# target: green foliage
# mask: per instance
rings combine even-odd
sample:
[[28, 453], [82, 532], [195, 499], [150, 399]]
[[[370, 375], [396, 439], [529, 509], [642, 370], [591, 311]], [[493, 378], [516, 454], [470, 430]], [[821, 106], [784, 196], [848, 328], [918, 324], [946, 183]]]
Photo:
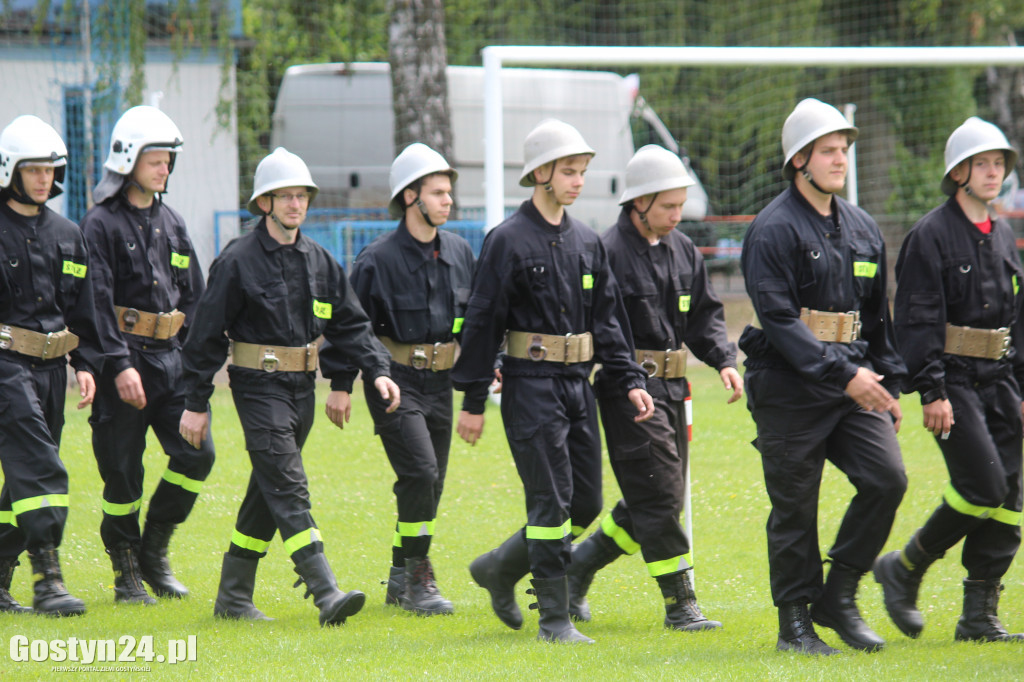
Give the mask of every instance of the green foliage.
[[[841, 645], [831, 630], [821, 629], [823, 638], [844, 650], [841, 656], [818, 660], [775, 652], [777, 620], [769, 593], [764, 527], [769, 509], [758, 454], [750, 445], [755, 430], [743, 403], [725, 405], [726, 392], [712, 369], [690, 366], [694, 392], [693, 481], [695, 584], [704, 613], [725, 623], [721, 632], [682, 634], [662, 629], [662, 598], [639, 556], [621, 558], [597, 574], [589, 595], [595, 620], [579, 628], [598, 642], [593, 647], [551, 646], [534, 641], [538, 623], [523, 581], [517, 590], [526, 625], [516, 633], [494, 618], [486, 593], [472, 582], [466, 567], [474, 557], [496, 545], [525, 521], [522, 488], [506, 444], [498, 409], [489, 405], [483, 439], [472, 449], [455, 437], [432, 553], [441, 591], [455, 603], [455, 615], [422, 619], [383, 605], [394, 520], [393, 476], [357, 386], [351, 422], [340, 432], [322, 414], [326, 386], [320, 386], [317, 420], [303, 453], [315, 518], [323, 533], [326, 552], [342, 588], [366, 591], [367, 605], [342, 628], [321, 630], [314, 606], [292, 587], [296, 577], [277, 537], [260, 566], [254, 602], [277, 621], [254, 624], [219, 621], [212, 616], [221, 562], [251, 470], [227, 386], [219, 386], [212, 399], [217, 460], [193, 513], [171, 540], [170, 564], [193, 594], [182, 602], [163, 600], [155, 607], [113, 605], [111, 567], [99, 539], [101, 484], [91, 450], [87, 411], [76, 411], [77, 391], [69, 392], [62, 453], [71, 481], [71, 508], [60, 554], [69, 591], [86, 601], [88, 612], [80, 618], [58, 619], [0, 614], [0, 628], [4, 633], [0, 678], [35, 679], [53, 677], [52, 662], [14, 662], [9, 655], [9, 638], [20, 633], [31, 639], [154, 637], [154, 654], [166, 652], [166, 640], [197, 636], [199, 660], [172, 665], [152, 661], [147, 679], [329, 680], [456, 679], [658, 680], [686, 677], [704, 680], [769, 679], [834, 680], [1017, 679], [1021, 649], [1011, 644], [955, 644], [952, 632], [960, 610], [962, 569], [957, 546], [929, 571], [920, 594], [927, 627], [918, 641], [903, 637], [887, 619], [878, 586], [868, 577], [861, 584], [858, 602], [866, 620], [889, 642], [885, 652], [861, 655]], [[903, 397], [905, 417], [900, 440], [911, 484], [886, 549], [899, 548], [938, 502], [947, 475], [934, 441], [923, 432], [917, 398]], [[828, 464], [820, 497], [820, 542], [826, 550], [854, 491], [843, 475]], [[999, 614], [1014, 631], [1024, 628], [1024, 568], [1018, 560], [1007, 576]], [[145, 461], [147, 502], [167, 463], [152, 433]], [[31, 601], [30, 572], [23, 554], [11, 590], [22, 603]], [[605, 512], [618, 500], [618, 490], [605, 464]], [[727, 312], [740, 320], [742, 305]], [[135, 677], [125, 672], [110, 679]]]

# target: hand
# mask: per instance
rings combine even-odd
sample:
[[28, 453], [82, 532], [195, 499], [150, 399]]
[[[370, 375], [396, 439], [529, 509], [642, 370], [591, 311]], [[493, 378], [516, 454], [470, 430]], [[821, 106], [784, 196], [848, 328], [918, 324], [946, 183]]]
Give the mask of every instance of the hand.
[[335, 424], [338, 428], [343, 429], [345, 424], [349, 422], [351, 413], [351, 398], [349, 392], [345, 391], [331, 391], [327, 399], [325, 411], [331, 422]]
[[897, 402], [880, 382], [884, 379], [884, 376], [877, 374], [867, 368], [859, 367], [855, 375], [846, 386], [845, 391], [861, 408], [868, 411], [891, 412], [893, 403]]
[[393, 413], [398, 407], [400, 403], [400, 390], [390, 377], [380, 376], [374, 380], [374, 385], [383, 400], [390, 400], [389, 406], [386, 410], [386, 413]]
[[720, 375], [723, 385], [726, 390], [732, 390], [731, 396], [727, 399], [727, 404], [731, 404], [742, 398], [744, 384], [743, 379], [735, 368], [729, 367], [725, 367], [720, 370]]
[[209, 416], [208, 412], [195, 412], [184, 409], [179, 426], [179, 432], [183, 439], [196, 449], [200, 448], [202, 442], [206, 439], [209, 429]]
[[475, 444], [482, 434], [485, 419], [483, 414], [476, 415], [463, 410], [459, 414], [457, 425], [457, 432], [460, 437], [471, 446]]
[[80, 395], [82, 399], [77, 405], [77, 409], [81, 410], [85, 407], [92, 404], [95, 396], [96, 388], [95, 380], [92, 374], [86, 371], [76, 371], [76, 379], [79, 385], [80, 391]]
[[893, 420], [894, 431], [897, 433], [899, 432], [902, 420], [902, 412], [900, 404], [898, 400], [894, 400], [889, 410]]
[[[503, 380], [501, 370], [496, 368], [494, 371], [495, 377], [490, 386], [491, 392], [493, 394], [500, 394], [502, 390]], [[1024, 404], [1022, 404], [1022, 413], [1024, 413]]]
[[947, 399], [940, 399], [927, 404], [922, 407], [923, 419], [923, 424], [924, 428], [936, 436], [946, 440], [954, 424], [953, 413], [950, 401]]
[[118, 373], [115, 379], [115, 383], [120, 399], [130, 405], [140, 410], [146, 406], [147, 402], [141, 378], [137, 370], [132, 366]]
[[638, 414], [634, 417], [634, 421], [638, 423], [649, 420], [654, 415], [654, 406], [652, 398], [644, 389], [634, 388], [629, 391], [628, 398], [637, 410]]

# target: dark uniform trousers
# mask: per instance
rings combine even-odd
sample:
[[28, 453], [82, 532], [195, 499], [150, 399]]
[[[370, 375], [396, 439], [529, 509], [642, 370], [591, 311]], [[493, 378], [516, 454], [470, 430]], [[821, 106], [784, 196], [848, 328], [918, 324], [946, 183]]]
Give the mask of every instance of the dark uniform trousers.
[[314, 554], [323, 552], [322, 539], [311, 514], [311, 506], [307, 480], [300, 453], [314, 421], [315, 395], [309, 383], [292, 389], [280, 384], [267, 382], [256, 385], [248, 384], [243, 388], [232, 384], [232, 395], [243, 431], [253, 470], [239, 512], [228, 553], [245, 558], [261, 558], [265, 555], [276, 530], [280, 532], [286, 550], [296, 564]]
[[418, 370], [392, 363], [391, 373], [401, 392], [401, 405], [394, 413], [386, 413], [389, 402], [382, 399], [373, 384], [364, 382], [366, 401], [388, 458], [397, 478], [393, 488], [397, 503], [398, 518], [393, 545], [393, 565], [404, 566], [405, 557], [427, 557], [434, 532], [434, 524], [446, 477], [452, 433], [453, 392], [447, 371], [435, 373], [429, 370]]
[[954, 375], [947, 375], [946, 390], [953, 409], [954, 425], [947, 440], [936, 438], [952, 481], [944, 496], [945, 503], [933, 515], [922, 531], [919, 539], [926, 552], [935, 555], [943, 553], [963, 537], [962, 562], [971, 580], [998, 579], [1006, 573], [1020, 545], [1021, 537], [1022, 483], [1022, 440], [1021, 400], [1019, 388], [1007, 369], [1006, 373], [983, 383], [972, 384]]
[[179, 421], [184, 408], [184, 392], [180, 351], [176, 349], [145, 351], [130, 349], [132, 366], [138, 370], [147, 399], [146, 408], [139, 410], [121, 400], [114, 382], [114, 373], [108, 371], [101, 374], [91, 418], [93, 449], [104, 484], [101, 537], [106, 547], [113, 547], [123, 542], [136, 543], [140, 541], [139, 514], [142, 502], [144, 473], [143, 457], [148, 429], [152, 428], [169, 460], [167, 468], [149, 504], [146, 523], [181, 524], [188, 517], [203, 483], [211, 471], [215, 456], [212, 437], [205, 438], [198, 450], [190, 446], [179, 434]]
[[766, 486], [772, 505], [767, 527], [771, 587], [774, 604], [817, 601], [824, 577], [817, 530], [818, 496], [824, 464], [827, 459], [848, 477], [856, 492], [842, 520], [829, 557], [866, 573], [883, 547], [907, 482], [890, 414], [863, 410], [839, 388], [821, 383], [810, 384], [790, 370], [759, 368], [746, 371], [747, 403], [757, 426], [757, 439], [754, 444], [761, 453]]
[[[663, 392], [655, 390], [653, 384], [661, 379], [647, 379], [656, 411], [650, 420], [640, 423], [634, 421], [635, 408], [615, 383], [599, 379], [597, 386], [598, 401], [612, 468], [623, 497], [611, 511], [614, 527], [603, 529], [625, 553], [633, 555], [639, 548], [652, 575], [676, 572], [689, 567], [690, 541], [679, 520], [683, 505], [683, 496], [688, 458], [688, 435], [684, 401], [668, 400]], [[656, 568], [655, 563], [685, 557], [686, 564]]]
[[60, 545], [67, 515], [68, 477], [59, 453], [67, 385], [67, 370], [64, 358], [47, 362], [17, 356], [10, 352], [0, 351], [0, 455], [4, 478], [0, 499], [0, 557], [15, 557], [25, 549]]
[[585, 378], [560, 375], [541, 377], [509, 375], [506, 371], [503, 382], [501, 411], [510, 448], [525, 491], [527, 514], [526, 536], [531, 567], [535, 579], [550, 579], [564, 576], [569, 563], [572, 538], [581, 535], [600, 513], [603, 504], [600, 437], [593, 388]]

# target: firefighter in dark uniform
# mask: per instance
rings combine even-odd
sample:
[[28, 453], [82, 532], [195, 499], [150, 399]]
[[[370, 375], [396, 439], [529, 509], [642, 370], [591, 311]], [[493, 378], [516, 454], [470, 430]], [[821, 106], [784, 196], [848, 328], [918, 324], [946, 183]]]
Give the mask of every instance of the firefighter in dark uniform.
[[[308, 596], [313, 595], [321, 626], [338, 625], [361, 609], [366, 597], [361, 591], [341, 592], [324, 554], [321, 532], [313, 520], [307, 481], [300, 452], [312, 425], [315, 405], [316, 340], [323, 334], [333, 345], [333, 353], [343, 353], [359, 365], [367, 381], [372, 381], [391, 412], [398, 407], [399, 389], [388, 376], [389, 354], [373, 336], [370, 325], [342, 270], [328, 252], [298, 230], [318, 189], [302, 159], [280, 147], [258, 164], [249, 211], [263, 217], [252, 232], [230, 243], [212, 265], [207, 288], [200, 302], [182, 353], [187, 398], [180, 426], [183, 438], [198, 449], [209, 432], [208, 400], [214, 389], [212, 381], [231, 348], [230, 383], [253, 469], [223, 565], [214, 613], [221, 618], [256, 620], [268, 619], [252, 602], [258, 560], [265, 556], [275, 532], [279, 532]], [[333, 409], [328, 401], [328, 417], [341, 427], [349, 415]]]
[[622, 555], [641, 551], [649, 573], [657, 581], [665, 601], [665, 627], [686, 631], [717, 629], [722, 625], [705, 617], [698, 607], [689, 573], [692, 568], [690, 539], [678, 519], [684, 506], [688, 463], [688, 432], [685, 408], [690, 389], [685, 376], [688, 349], [719, 372], [732, 404], [742, 396], [743, 381], [736, 369], [736, 346], [727, 339], [723, 307], [715, 294], [700, 252], [689, 238], [677, 230], [689, 186], [695, 184], [679, 156], [659, 146], [650, 144], [637, 151], [627, 166], [619, 220], [601, 236], [611, 267], [622, 293], [639, 364], [648, 372], [647, 389], [655, 403], [655, 415], [644, 423], [635, 423], [616, 378], [599, 370], [595, 385], [612, 468], [623, 496], [592, 535], [574, 547], [569, 569], [570, 613], [576, 620], [590, 621], [590, 611], [585, 596], [596, 571]]
[[[177, 525], [185, 521], [214, 462], [213, 439], [206, 438], [199, 449], [192, 448], [178, 434], [178, 423], [184, 407], [180, 347], [205, 282], [182, 217], [162, 201], [184, 138], [169, 116], [151, 106], [137, 106], [126, 111], [114, 126], [104, 176], [94, 192], [95, 203], [81, 223], [93, 259], [90, 274], [95, 293], [98, 323], [114, 342], [108, 350], [91, 418], [94, 454], [104, 483], [101, 537], [113, 565], [115, 601], [154, 604], [141, 581], [147, 581], [157, 596], [182, 598], [189, 592], [173, 575], [167, 557], [168, 545]], [[170, 460], [149, 503], [144, 532], [140, 533], [139, 515], [142, 504], [146, 434], [151, 427]]]
[[600, 443], [594, 394], [588, 379], [596, 359], [628, 398], [638, 420], [650, 418], [654, 406], [645, 390], [645, 375], [633, 359], [632, 345], [619, 320], [626, 319], [621, 296], [610, 272], [604, 248], [594, 231], [567, 215], [565, 207], [573, 203], [581, 191], [592, 150], [573, 126], [550, 118], [539, 124], [526, 138], [521, 186], [534, 187], [532, 198], [487, 236], [479, 259], [463, 330], [462, 353], [452, 373], [457, 388], [473, 392], [465, 410], [482, 418], [484, 398], [481, 390], [490, 384], [499, 347], [508, 332], [503, 367], [502, 416], [510, 448], [525, 489], [528, 524], [494, 550], [475, 559], [469, 568], [475, 581], [490, 592], [493, 608], [503, 623], [518, 630], [523, 618], [515, 601], [514, 585], [530, 570], [540, 616], [539, 640], [567, 642], [593, 642], [576, 630], [568, 616], [567, 569], [572, 538], [580, 536], [602, 508]]
[[[467, 241], [455, 234], [438, 230], [447, 220], [452, 204], [452, 185], [458, 174], [437, 151], [417, 142], [406, 148], [393, 162], [390, 173], [391, 195], [390, 214], [403, 217], [396, 230], [372, 243], [360, 253], [349, 272], [351, 284], [373, 326], [373, 330], [392, 355], [391, 374], [403, 393], [400, 408], [391, 414], [370, 385], [364, 383], [367, 404], [397, 480], [393, 485], [399, 512], [392, 543], [392, 560], [385, 601], [421, 615], [451, 614], [454, 606], [439, 593], [428, 554], [448, 463], [452, 431], [452, 388], [450, 374], [471, 285], [474, 257]], [[324, 361], [323, 372], [333, 374], [332, 388], [348, 399], [358, 369], [352, 365], [338, 372]], [[464, 411], [460, 423], [473, 419]], [[480, 430], [469, 436], [475, 442]]]
[[946, 169], [940, 188], [951, 198], [922, 218], [905, 238], [896, 266], [898, 285], [893, 312], [897, 335], [908, 370], [907, 391], [920, 392], [925, 428], [935, 436], [950, 476], [939, 506], [903, 548], [878, 558], [874, 576], [882, 584], [887, 610], [899, 629], [910, 637], [919, 637], [924, 623], [916, 602], [923, 575], [929, 566], [963, 538], [962, 561], [965, 570], [963, 610], [954, 632], [956, 640], [991, 641], [1024, 640], [1024, 634], [1008, 634], [997, 613], [1001, 582], [1020, 545], [1022, 511], [1022, 404], [1020, 387], [1024, 377], [1024, 322], [1021, 315], [1023, 274], [1012, 227], [989, 211], [989, 205], [998, 195], [1006, 175], [1015, 167], [1018, 156], [998, 127], [973, 116], [950, 135], [945, 150]]
[[71, 358], [82, 397], [79, 410], [93, 402], [96, 376], [102, 364], [103, 354], [96, 327], [92, 284], [87, 275], [90, 266], [86, 244], [77, 225], [46, 208], [46, 201], [60, 194], [66, 168], [67, 148], [55, 129], [33, 115], [16, 117], [0, 134], [0, 280], [0, 414], [0, 462], [4, 474], [0, 495], [0, 612], [29, 612], [9, 595], [12, 577], [20, 553], [27, 549], [32, 568], [34, 587], [33, 607], [37, 612], [60, 617], [85, 613], [83, 601], [69, 594], [63, 582], [58, 553], [68, 512], [68, 476], [59, 454], [67, 385], [67, 353]]
[[[739, 344], [746, 355], [747, 403], [757, 427], [756, 447], [761, 453], [766, 487], [772, 506], [766, 527], [772, 596], [779, 611], [778, 650], [827, 655], [839, 652], [819, 639], [812, 622], [834, 629], [846, 644], [858, 650], [877, 651], [885, 642], [862, 621], [855, 601], [858, 584], [884, 545], [907, 483], [896, 435], [902, 417], [897, 395], [906, 368], [896, 350], [886, 291], [887, 268], [884, 242], [876, 224], [865, 212], [836, 195], [845, 185], [848, 148], [858, 133], [834, 107], [814, 99], [804, 99], [789, 116], [782, 130], [783, 175], [793, 183], [756, 216], [744, 240], [741, 264], [757, 320], [743, 331]], [[826, 459], [844, 473], [856, 490], [829, 552], [831, 568], [824, 586], [817, 528], [818, 493]]]

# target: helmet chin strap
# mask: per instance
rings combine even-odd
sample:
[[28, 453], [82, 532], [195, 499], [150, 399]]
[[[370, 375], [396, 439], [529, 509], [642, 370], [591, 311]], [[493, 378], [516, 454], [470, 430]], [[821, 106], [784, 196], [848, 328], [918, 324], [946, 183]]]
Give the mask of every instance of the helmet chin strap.
[[274, 198], [273, 193], [268, 193], [271, 202], [269, 210], [266, 215], [268, 219], [272, 220], [280, 229], [286, 233], [293, 230], [297, 230], [298, 226], [290, 228], [282, 224], [278, 218], [274, 214]]
[[15, 172], [12, 178], [10, 195], [13, 200], [24, 205], [32, 205], [40, 208], [44, 206], [49, 199], [56, 195], [51, 191], [46, 200], [40, 202], [29, 197], [23, 186], [21, 177], [19, 173]]
[[558, 158], [552, 162], [552, 166], [551, 173], [546, 181], [541, 182], [537, 179], [535, 174], [535, 180], [537, 180], [537, 184], [542, 185], [545, 192], [550, 193], [554, 192], [551, 183], [557, 167]]
[[633, 204], [633, 209], [636, 213], [639, 219], [648, 233], [654, 233], [653, 229], [649, 224], [647, 216], [653, 205], [659, 193], [652, 194], [651, 200], [646, 209], [641, 212], [634, 201]]
[[424, 203], [421, 198], [417, 195], [415, 203], [421, 214], [426, 223], [433, 228], [436, 228], [437, 226], [431, 219], [428, 211]]

